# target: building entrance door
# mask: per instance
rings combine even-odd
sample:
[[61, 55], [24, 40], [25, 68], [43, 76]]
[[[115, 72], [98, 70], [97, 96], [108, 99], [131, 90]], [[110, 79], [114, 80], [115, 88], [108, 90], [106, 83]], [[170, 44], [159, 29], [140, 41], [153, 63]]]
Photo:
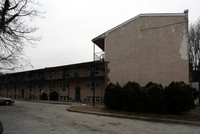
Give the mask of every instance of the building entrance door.
[[24, 99], [24, 89], [21, 89], [21, 98]]
[[80, 87], [75, 87], [75, 99], [76, 101], [80, 101]]

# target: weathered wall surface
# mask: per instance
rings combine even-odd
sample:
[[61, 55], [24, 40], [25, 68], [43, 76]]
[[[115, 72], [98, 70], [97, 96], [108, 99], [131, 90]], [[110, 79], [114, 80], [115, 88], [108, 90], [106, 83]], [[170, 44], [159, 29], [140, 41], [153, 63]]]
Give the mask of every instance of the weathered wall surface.
[[110, 70], [108, 77], [110, 78], [110, 82], [114, 83], [118, 82], [122, 85], [126, 84], [129, 81], [134, 81], [138, 82], [142, 85], [144, 85], [151, 81], [167, 85], [173, 81], [183, 81], [187, 83], [189, 82], [188, 55], [187, 19], [187, 16], [155, 17], [149, 16], [144, 17], [140, 17], [133, 21], [113, 31], [107, 35], [106, 40], [106, 60], [109, 62], [108, 67]]

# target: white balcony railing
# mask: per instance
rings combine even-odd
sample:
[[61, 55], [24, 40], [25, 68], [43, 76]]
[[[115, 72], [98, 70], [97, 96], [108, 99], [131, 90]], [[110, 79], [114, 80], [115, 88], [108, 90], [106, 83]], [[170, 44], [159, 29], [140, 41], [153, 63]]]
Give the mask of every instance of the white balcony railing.
[[96, 51], [94, 60], [97, 61], [103, 61], [101, 62], [105, 61], [105, 52], [97, 52]]

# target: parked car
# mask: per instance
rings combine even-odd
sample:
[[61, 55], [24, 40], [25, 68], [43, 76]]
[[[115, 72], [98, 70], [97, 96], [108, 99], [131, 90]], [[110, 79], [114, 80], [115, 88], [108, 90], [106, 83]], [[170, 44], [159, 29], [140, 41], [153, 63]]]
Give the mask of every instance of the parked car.
[[11, 98], [5, 98], [0, 96], [0, 104], [7, 105], [8, 105], [12, 104], [16, 101]]

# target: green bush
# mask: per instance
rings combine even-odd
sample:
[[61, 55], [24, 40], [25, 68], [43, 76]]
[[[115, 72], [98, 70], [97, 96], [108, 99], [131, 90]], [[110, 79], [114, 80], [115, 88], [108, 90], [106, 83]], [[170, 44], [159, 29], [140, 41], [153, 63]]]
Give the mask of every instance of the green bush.
[[123, 88], [121, 92], [122, 92], [121, 95], [121, 109], [124, 110], [128, 111], [139, 112], [144, 111], [144, 94], [141, 89], [142, 89], [140, 85], [138, 83], [134, 82], [128, 82]]
[[46, 93], [44, 91], [41, 96], [41, 100], [48, 100], [48, 97]]
[[193, 88], [192, 88], [188, 85], [183, 82], [172, 82], [169, 86], [165, 88], [165, 92], [166, 100], [167, 100], [166, 102], [167, 112], [173, 114], [179, 114], [190, 110], [194, 108], [195, 108], [193, 92]]
[[163, 89], [162, 85], [150, 82], [143, 88], [137, 83], [135, 82], [128, 82], [122, 89], [119, 84], [115, 84], [117, 85], [111, 83], [106, 87], [105, 92], [104, 101], [106, 108], [108, 108], [116, 110], [122, 110], [135, 112], [139, 112], [162, 113], [179, 114], [190, 110], [194, 108], [195, 108], [194, 99], [198, 97], [198, 93], [196, 89], [192, 88], [188, 85], [182, 82], [173, 82], [168, 86]]
[[106, 87], [105, 91], [104, 102], [104, 103], [106, 107], [107, 108], [111, 109], [120, 110], [121, 102], [121, 86], [118, 84], [115, 85], [111, 83]]
[[155, 83], [150, 82], [144, 87], [144, 91], [146, 95], [146, 101], [145, 105], [146, 109], [146, 112], [157, 113], [165, 113], [166, 111], [166, 99], [164, 94], [164, 90], [162, 86], [163, 85], [159, 85]]
[[59, 100], [59, 96], [57, 92], [56, 91], [52, 91], [50, 94], [50, 100]]

